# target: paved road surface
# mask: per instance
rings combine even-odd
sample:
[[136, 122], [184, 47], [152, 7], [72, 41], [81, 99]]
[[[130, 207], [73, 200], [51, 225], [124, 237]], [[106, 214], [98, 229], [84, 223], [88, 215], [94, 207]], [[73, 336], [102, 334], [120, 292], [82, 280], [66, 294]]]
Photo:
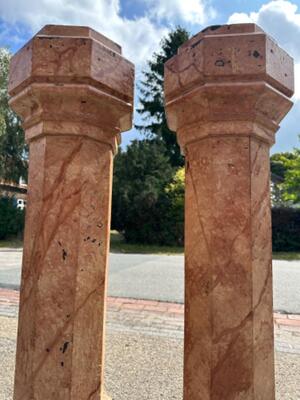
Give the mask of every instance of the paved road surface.
[[[183, 303], [183, 256], [139, 255], [141, 254], [110, 254], [110, 261], [108, 294], [112, 296], [165, 301]], [[274, 288], [274, 310], [281, 311], [300, 314], [300, 262], [278, 261], [273, 261]], [[0, 287], [19, 288], [21, 258], [23, 254], [19, 251], [2, 251], [0, 253]]]

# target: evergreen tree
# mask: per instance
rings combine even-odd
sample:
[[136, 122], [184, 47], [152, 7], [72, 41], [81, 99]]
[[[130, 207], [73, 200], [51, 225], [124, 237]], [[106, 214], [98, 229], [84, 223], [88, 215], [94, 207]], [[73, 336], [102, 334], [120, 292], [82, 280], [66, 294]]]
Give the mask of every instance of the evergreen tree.
[[161, 42], [161, 48], [160, 52], [154, 54], [151, 60], [147, 64], [147, 68], [143, 73], [144, 79], [140, 84], [140, 107], [137, 111], [142, 117], [143, 125], [136, 125], [136, 128], [149, 138], [163, 141], [172, 166], [182, 166], [184, 162], [176, 141], [176, 135], [168, 129], [164, 106], [164, 94], [163, 90], [164, 74], [164, 63], [169, 59], [176, 54], [179, 46], [189, 39], [189, 34], [184, 28], [178, 27], [167, 35]]
[[136, 140], [131, 143], [124, 152], [120, 150], [115, 159], [114, 168], [114, 179], [112, 205], [112, 228], [122, 232], [127, 242], [141, 243], [172, 244], [174, 240], [170, 238], [173, 232], [166, 220], [167, 212], [170, 206], [169, 200], [164, 188], [172, 179], [175, 170], [171, 167], [169, 158], [163, 153], [163, 143], [153, 140], [145, 139], [140, 141]]
[[11, 56], [9, 52], [5, 49], [1, 47], [0, 52], [0, 179], [11, 181], [18, 182], [20, 177], [27, 178], [27, 149], [24, 138], [24, 132], [21, 126], [21, 121], [17, 116], [10, 108], [8, 102], [9, 98], [7, 89], [8, 85], [8, 80], [9, 64]]

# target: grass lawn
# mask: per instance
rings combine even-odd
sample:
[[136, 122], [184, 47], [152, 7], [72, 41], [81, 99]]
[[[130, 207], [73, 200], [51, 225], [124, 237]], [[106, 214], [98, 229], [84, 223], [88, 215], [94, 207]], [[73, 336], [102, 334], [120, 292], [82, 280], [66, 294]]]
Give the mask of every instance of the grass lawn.
[[[126, 243], [123, 237], [119, 232], [115, 231], [111, 231], [111, 239], [110, 248], [111, 252], [118, 253], [129, 253], [152, 254], [183, 254], [183, 247], [169, 246], [161, 246], [149, 245], [133, 244]], [[15, 238], [4, 240], [0, 240], [0, 248], [23, 248], [23, 243], [21, 239]]]
[[5, 240], [0, 240], [0, 249], [3, 248], [22, 248], [23, 246], [23, 241], [20, 239], [16, 238], [13, 238]]
[[167, 255], [174, 254], [183, 254], [184, 250], [183, 247], [175, 246], [162, 246], [156, 245], [136, 244], [126, 243], [123, 237], [119, 232], [115, 231], [111, 231], [111, 241], [110, 246], [111, 252], [116, 253], [128, 253], [151, 254], [163, 254]]
[[273, 252], [273, 260], [288, 260], [286, 261], [300, 260], [300, 253], [294, 252]]
[[[183, 254], [184, 252], [183, 247], [177, 246], [164, 246], [154, 245], [136, 244], [126, 243], [123, 237], [119, 232], [115, 231], [111, 231], [111, 239], [110, 248], [111, 252], [116, 253], [128, 253], [151, 254], [171, 255], [178, 254]], [[286, 261], [299, 260], [300, 262], [300, 253], [294, 252], [273, 252], [273, 260], [288, 260]], [[5, 247], [14, 248], [22, 248], [23, 245], [22, 240], [16, 238], [12, 238], [9, 240], [0, 240], [0, 249]]]

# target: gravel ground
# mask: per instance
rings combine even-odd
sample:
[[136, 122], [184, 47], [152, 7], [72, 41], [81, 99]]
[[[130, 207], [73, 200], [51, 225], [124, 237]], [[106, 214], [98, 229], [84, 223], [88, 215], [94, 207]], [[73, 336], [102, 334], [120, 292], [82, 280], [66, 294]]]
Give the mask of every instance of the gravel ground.
[[[107, 391], [113, 400], [182, 400], [182, 373], [183, 341], [181, 337], [168, 337], [154, 334], [148, 335], [127, 330], [121, 333], [120, 329], [115, 330], [110, 326], [106, 336], [106, 360], [105, 379]], [[12, 395], [16, 331], [17, 323], [16, 318], [0, 317], [0, 400], [12, 400]], [[300, 400], [300, 358], [299, 354], [276, 352], [276, 389], [277, 393], [276, 400]]]
[[296, 354], [277, 352], [276, 355], [276, 400], [300, 400], [300, 356]]
[[107, 335], [107, 345], [105, 375], [105, 379], [107, 391], [113, 400], [177, 400], [182, 399], [182, 389], [183, 351], [182, 340], [142, 335], [143, 334], [120, 334], [120, 332]]
[[0, 317], [0, 389], [0, 400], [11, 400], [12, 398], [13, 376], [14, 372], [15, 356], [16, 336], [17, 330], [17, 318]]
[[[108, 330], [106, 337], [106, 359], [105, 380], [107, 391], [112, 400], [157, 400], [161, 399], [176, 400], [182, 399], [182, 361], [183, 353], [182, 339], [178, 339], [135, 333], [122, 333]], [[13, 379], [15, 355], [16, 318], [0, 317], [0, 400], [12, 400]]]

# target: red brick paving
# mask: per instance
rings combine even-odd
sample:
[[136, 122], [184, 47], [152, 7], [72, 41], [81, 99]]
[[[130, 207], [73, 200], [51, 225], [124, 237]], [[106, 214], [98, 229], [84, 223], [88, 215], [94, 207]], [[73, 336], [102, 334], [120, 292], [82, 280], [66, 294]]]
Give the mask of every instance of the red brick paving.
[[277, 318], [274, 319], [275, 324], [279, 326], [286, 326], [298, 328], [300, 329], [300, 315], [288, 315], [288, 317], [283, 319]]
[[[139, 311], [146, 311], [159, 314], [183, 316], [184, 312], [184, 305], [182, 304], [163, 302], [148, 300], [131, 299], [116, 297], [108, 297], [107, 302], [108, 310], [114, 310]], [[300, 330], [300, 315], [294, 314], [288, 314], [274, 313], [274, 324], [278, 326], [295, 328]], [[15, 290], [0, 288], [0, 306], [16, 306], [19, 302], [19, 292]]]

